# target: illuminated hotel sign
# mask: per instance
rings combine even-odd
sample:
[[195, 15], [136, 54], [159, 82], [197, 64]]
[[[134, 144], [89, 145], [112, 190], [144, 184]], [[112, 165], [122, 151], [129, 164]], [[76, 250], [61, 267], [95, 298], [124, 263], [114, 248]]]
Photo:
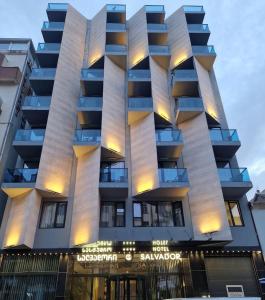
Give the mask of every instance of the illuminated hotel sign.
[[116, 255], [118, 254], [80, 254], [82, 255], [77, 255], [77, 261], [80, 262], [94, 262], [109, 261], [114, 262], [112, 261], [117, 261], [118, 256]]
[[176, 252], [168, 253], [164, 252], [166, 253], [144, 253], [140, 254], [140, 260], [143, 261], [150, 261], [167, 260], [181, 260], [181, 258], [180, 253], [174, 253]]

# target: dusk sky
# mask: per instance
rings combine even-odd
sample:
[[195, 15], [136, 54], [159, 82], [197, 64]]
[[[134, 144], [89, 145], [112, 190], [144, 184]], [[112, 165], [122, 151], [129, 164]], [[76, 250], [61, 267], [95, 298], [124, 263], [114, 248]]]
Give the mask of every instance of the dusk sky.
[[[203, 5], [206, 12], [204, 23], [208, 23], [212, 33], [209, 42], [215, 46], [217, 57], [214, 67], [230, 129], [237, 128], [242, 145], [237, 154], [240, 167], [248, 167], [254, 188], [248, 194], [249, 200], [257, 189], [265, 189], [265, 74], [265, 0], [205, 0], [201, 1], [191, 0], [172, 1], [144, 0], [118, 1], [108, 2], [100, 0], [93, 1], [85, 0], [74, 0], [68, 2], [88, 18], [92, 18], [106, 3], [127, 4], [127, 19], [131, 16], [145, 4], [164, 4], [167, 13], [166, 18], [183, 4]], [[53, 1], [39, 0], [0, 0], [0, 37], [32, 38], [35, 46], [42, 41], [41, 28], [43, 20], [47, 20], [46, 11], [47, 3]], [[67, 2], [65, 1], [54, 1], [57, 2]]]

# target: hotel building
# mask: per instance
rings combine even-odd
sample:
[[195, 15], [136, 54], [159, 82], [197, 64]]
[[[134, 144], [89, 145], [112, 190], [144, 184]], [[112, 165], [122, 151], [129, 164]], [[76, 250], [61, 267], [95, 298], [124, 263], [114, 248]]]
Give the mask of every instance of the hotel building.
[[213, 46], [207, 45], [210, 34], [209, 26], [203, 23], [205, 12], [202, 6], [182, 6], [166, 19], [163, 5], [146, 5], [127, 20], [125, 5], [105, 5], [90, 21], [68, 4], [52, 3], [47, 8], [48, 21], [43, 22], [42, 32], [44, 41], [38, 45], [35, 63], [29, 78], [31, 89], [24, 101], [21, 110], [25, 123], [15, 134], [12, 146], [18, 155], [14, 169], [7, 168], [2, 183], [2, 189], [8, 196], [0, 233], [1, 251], [0, 280], [0, 299], [22, 299], [139, 300], [199, 297], [262, 297], [265, 290], [262, 285], [265, 269], [260, 247], [245, 194], [252, 186], [247, 169], [238, 165], [235, 155], [240, 146], [240, 141], [236, 130], [228, 127], [213, 69], [216, 54]]

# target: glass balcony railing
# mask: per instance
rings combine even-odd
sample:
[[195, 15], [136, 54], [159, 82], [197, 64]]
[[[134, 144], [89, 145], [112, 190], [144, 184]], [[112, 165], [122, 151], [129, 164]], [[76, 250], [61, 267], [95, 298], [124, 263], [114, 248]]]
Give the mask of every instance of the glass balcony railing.
[[130, 109], [151, 108], [153, 107], [153, 102], [152, 98], [145, 97], [147, 98], [129, 98], [128, 101], [128, 106]]
[[197, 78], [197, 74], [196, 70], [192, 69], [179, 69], [181, 70], [177, 69], [179, 70], [174, 70], [173, 75], [174, 75], [174, 79], [178, 80], [181, 79], [179, 80], [185, 79], [189, 80], [191, 79], [195, 79]]
[[23, 106], [36, 107], [49, 107], [51, 102], [51, 97], [49, 96], [27, 96], [24, 101]]
[[107, 12], [125, 12], [126, 10], [126, 6], [124, 5], [108, 4], [106, 7], [107, 8]]
[[81, 76], [83, 80], [103, 80], [104, 74], [104, 69], [82, 69], [81, 72]]
[[148, 13], [162, 12], [166, 11], [164, 9], [164, 6], [162, 5], [145, 5], [145, 11]]
[[102, 108], [102, 97], [80, 97], [78, 101], [78, 108]]
[[187, 170], [183, 168], [160, 168], [158, 169], [159, 173], [159, 176], [160, 182], [168, 183], [173, 182], [188, 182]]
[[105, 50], [106, 52], [110, 52], [125, 53], [127, 52], [127, 47], [126, 45], [112, 44], [108, 44], [107, 46], [106, 44]]
[[57, 51], [59, 52], [61, 44], [59, 43], [39, 43], [37, 49], [38, 52], [43, 52], [41, 51], [45, 52], [49, 51], [53, 52]]
[[149, 48], [149, 52], [152, 54], [169, 54], [169, 46], [165, 45], [150, 45]]
[[7, 183], [29, 183], [36, 182], [38, 171], [38, 169], [20, 168], [18, 169], [7, 169], [4, 176], [4, 182]]
[[147, 26], [148, 31], [167, 31], [168, 27], [167, 28], [167, 24], [158, 24], [148, 23]]
[[183, 108], [203, 108], [203, 103], [201, 98], [186, 98], [182, 97], [184, 98], [178, 98], [176, 102], [176, 109]]
[[107, 31], [126, 31], [126, 24], [120, 23], [107, 23], [106, 27]]
[[205, 32], [209, 32], [209, 28], [208, 24], [188, 24], [188, 30], [191, 31]]
[[184, 12], [187, 13], [203, 13], [204, 11], [203, 6], [199, 6], [185, 5], [184, 7], [183, 5]]
[[68, 7], [68, 4], [66, 3], [48, 3], [48, 9], [51, 10], [59, 10], [66, 11]]
[[33, 68], [32, 70], [31, 77], [41, 78], [41, 79], [46, 77], [50, 78], [54, 78], [55, 77], [56, 69], [57, 68]]
[[18, 129], [15, 136], [15, 141], [20, 141], [27, 142], [25, 141], [32, 142], [43, 142], [45, 134], [45, 129]]
[[84, 129], [82, 130], [77, 130], [75, 131], [74, 142], [80, 142], [95, 143], [99, 143], [101, 139], [101, 132], [100, 130]]
[[128, 180], [128, 172], [127, 168], [101, 168], [100, 171], [100, 182], [127, 182]]
[[217, 129], [211, 129], [210, 131], [210, 135], [211, 141], [216, 141], [233, 142], [238, 142], [239, 140], [239, 138], [236, 130], [234, 129], [219, 129], [215, 128]]
[[151, 78], [151, 74], [150, 70], [144, 69], [139, 69], [135, 70], [129, 70], [128, 73], [128, 79], [134, 79], [132, 80], [143, 79], [149, 79]]
[[156, 141], [159, 142], [181, 142], [182, 140], [182, 135], [180, 130], [176, 129], [160, 129], [155, 131], [156, 135]]
[[211, 45], [208, 45], [204, 46], [192, 46], [192, 50], [194, 54], [208, 55], [212, 54], [210, 55], [216, 55], [216, 53], [214, 48], [215, 47]]
[[248, 175], [248, 170], [245, 168], [218, 168], [218, 172], [219, 176], [221, 182], [249, 182], [250, 180], [249, 173]]
[[29, 43], [0, 43], [0, 51], [27, 51], [29, 47]]
[[47, 30], [63, 30], [64, 28], [64, 22], [53, 22], [45, 21], [43, 24], [42, 29]]

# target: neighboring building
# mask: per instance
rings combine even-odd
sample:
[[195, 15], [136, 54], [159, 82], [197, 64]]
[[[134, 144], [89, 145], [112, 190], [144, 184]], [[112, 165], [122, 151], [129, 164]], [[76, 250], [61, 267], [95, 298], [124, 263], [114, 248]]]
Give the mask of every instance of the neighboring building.
[[[8, 168], [13, 169], [16, 163], [17, 157], [17, 152], [11, 147], [17, 130], [21, 125], [22, 120], [21, 105], [25, 97], [30, 90], [29, 77], [34, 59], [34, 48], [31, 39], [16, 39], [0, 38], [0, 180], [2, 183], [2, 178], [5, 170]], [[6, 194], [0, 191], [0, 225], [1, 223], [7, 198]]]
[[125, 5], [106, 5], [92, 20], [88, 20], [70, 5], [51, 3], [47, 8], [48, 22], [43, 23], [42, 32], [45, 42], [39, 44], [36, 53], [40, 67], [32, 69], [30, 80], [33, 94], [25, 99], [22, 109], [26, 127], [17, 132], [13, 144], [19, 156], [15, 170], [9, 171], [1, 187], [9, 197], [1, 230], [2, 255], [0, 273], [0, 299], [158, 299], [200, 297], [225, 297], [230, 296], [261, 297], [264, 292], [258, 278], [263, 278], [265, 269], [246, 194], [252, 186], [247, 170], [238, 166], [235, 154], [241, 144], [236, 131], [228, 128], [213, 69], [213, 65], [216, 55], [213, 46], [207, 45], [210, 33], [208, 26], [203, 24], [205, 13], [202, 6], [183, 6], [165, 20], [164, 6], [158, 5], [145, 6], [127, 21]]
[[[261, 192], [258, 190], [255, 194], [254, 198], [251, 201], [251, 209], [254, 221], [262, 250], [263, 254], [263, 257], [265, 257], [265, 207], [265, 189]], [[265, 273], [264, 275], [264, 281], [265, 279]]]

